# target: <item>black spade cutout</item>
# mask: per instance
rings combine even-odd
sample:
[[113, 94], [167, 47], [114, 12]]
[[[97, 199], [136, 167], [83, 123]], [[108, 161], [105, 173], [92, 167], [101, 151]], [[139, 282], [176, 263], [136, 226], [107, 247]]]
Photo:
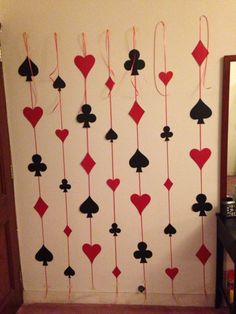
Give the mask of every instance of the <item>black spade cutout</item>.
[[207, 202], [206, 203], [207, 198], [205, 194], [198, 194], [196, 197], [196, 201], [198, 202], [192, 205], [192, 210], [195, 212], [199, 212], [199, 216], [206, 216], [206, 211], [211, 211], [213, 207], [211, 203]]
[[82, 107], [82, 113], [77, 115], [77, 120], [79, 123], [83, 123], [83, 128], [90, 128], [90, 123], [92, 123], [96, 121], [96, 116], [93, 114], [91, 112], [92, 109], [90, 105], [86, 104], [85, 103]]
[[62, 191], [66, 193], [66, 191], [67, 193], [70, 188], [71, 190], [71, 185], [69, 184], [67, 179], [62, 179], [61, 184], [60, 183], [59, 187]]
[[149, 161], [145, 155], [144, 155], [137, 149], [134, 155], [133, 155], [129, 161], [129, 165], [133, 168], [137, 168], [136, 172], [142, 172], [142, 168], [147, 167], [149, 165]]
[[135, 49], [134, 49], [129, 52], [129, 59], [131, 60], [127, 60], [124, 64], [124, 66], [127, 71], [131, 70], [131, 74], [132, 76], [139, 75], [138, 70], [142, 70], [145, 66], [145, 62], [141, 59], [139, 59], [140, 55], [139, 51]]
[[39, 72], [38, 67], [36, 65], [30, 58], [26, 57], [26, 58], [22, 64], [20, 66], [18, 70], [18, 72], [21, 76], [25, 76], [26, 77], [26, 81], [32, 81], [32, 76], [36, 76]]
[[212, 114], [212, 112], [210, 108], [200, 99], [199, 100], [195, 106], [194, 106], [190, 112], [190, 117], [195, 120], [197, 120], [197, 124], [203, 124], [205, 123], [204, 120], [205, 119], [209, 118]]
[[112, 142], [118, 138], [118, 136], [116, 132], [111, 128], [106, 134], [105, 136], [106, 140], [110, 140], [108, 141]]
[[66, 84], [63, 79], [59, 76], [58, 76], [53, 83], [53, 88], [58, 89], [56, 90], [61, 91], [61, 89], [65, 88], [66, 86]]
[[117, 236], [119, 235], [117, 234], [121, 232], [121, 230], [116, 223], [113, 223], [111, 226], [111, 228], [109, 230], [110, 233], [114, 235], [112, 236]]
[[138, 250], [133, 253], [135, 254], [133, 254], [136, 259], [140, 259], [140, 263], [147, 263], [147, 260], [145, 259], [148, 259], [152, 257], [152, 252], [149, 250], [147, 250], [147, 244], [144, 242], [139, 242], [137, 246], [138, 248]]
[[173, 135], [174, 134], [170, 131], [170, 127], [169, 126], [165, 126], [163, 129], [163, 131], [160, 136], [162, 136], [160, 137], [166, 140], [164, 141], [169, 141], [169, 140]]
[[93, 216], [93, 214], [95, 214], [99, 211], [99, 207], [96, 202], [94, 202], [92, 198], [90, 196], [80, 205], [80, 209], [81, 213], [86, 214], [87, 214], [87, 218], [92, 218]]
[[142, 293], [145, 291], [145, 287], [143, 285], [139, 285], [141, 286], [138, 286], [138, 290], [141, 294]]
[[43, 244], [42, 246], [38, 252], [36, 253], [35, 258], [37, 261], [42, 262], [43, 262], [43, 266], [48, 266], [48, 262], [51, 262], [53, 259], [53, 255]]
[[75, 271], [69, 266], [65, 269], [64, 274], [64, 275], [68, 277], [69, 278], [73, 277], [75, 275]]
[[41, 172], [43, 172], [47, 170], [47, 168], [46, 164], [42, 163], [41, 160], [42, 162], [42, 157], [40, 155], [36, 154], [32, 156], [32, 159], [33, 163], [30, 163], [28, 166], [28, 170], [31, 172], [35, 172], [35, 176], [41, 176]]
[[170, 224], [169, 224], [165, 227], [164, 232], [164, 233], [170, 236], [170, 237], [176, 233], [176, 229]]

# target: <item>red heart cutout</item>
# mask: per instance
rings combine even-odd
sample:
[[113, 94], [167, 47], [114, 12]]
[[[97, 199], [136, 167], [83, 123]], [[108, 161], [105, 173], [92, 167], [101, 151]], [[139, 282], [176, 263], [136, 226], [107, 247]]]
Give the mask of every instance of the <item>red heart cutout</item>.
[[100, 252], [101, 250], [101, 246], [98, 244], [90, 245], [92, 244], [85, 243], [82, 247], [83, 252], [84, 252], [89, 259], [92, 264], [93, 262], [96, 257]]
[[26, 119], [30, 122], [33, 127], [35, 127], [38, 122], [42, 116], [43, 114], [43, 109], [41, 107], [29, 108], [31, 107], [26, 107], [23, 109], [23, 113]]
[[207, 148], [205, 148], [200, 150], [196, 149], [192, 149], [190, 152], [190, 157], [193, 159], [200, 169], [202, 169], [202, 168], [209, 158], [210, 158], [211, 154], [211, 150]]
[[108, 179], [106, 182], [108, 186], [113, 190], [111, 191], [115, 191], [118, 186], [119, 186], [120, 182], [121, 181], [117, 178], [115, 179]]
[[90, 55], [82, 56], [79, 55], [75, 57], [74, 62], [77, 67], [82, 73], [85, 78], [86, 78], [88, 74], [92, 68], [95, 62], [95, 59], [93, 55]]
[[59, 139], [63, 142], [64, 142], [67, 137], [69, 133], [70, 132], [66, 129], [57, 129], [55, 132], [55, 133]]
[[131, 202], [134, 204], [138, 211], [139, 211], [139, 212], [141, 216], [142, 212], [149, 203], [151, 199], [151, 197], [147, 194], [140, 195], [136, 194], [132, 194], [130, 198]]
[[167, 85], [172, 78], [173, 76], [173, 72], [171, 71], [167, 71], [169, 72], [160, 72], [159, 75], [160, 80], [165, 84], [163, 85]]
[[176, 276], [178, 274], [179, 270], [178, 268], [167, 268], [165, 271], [168, 276], [173, 280]]

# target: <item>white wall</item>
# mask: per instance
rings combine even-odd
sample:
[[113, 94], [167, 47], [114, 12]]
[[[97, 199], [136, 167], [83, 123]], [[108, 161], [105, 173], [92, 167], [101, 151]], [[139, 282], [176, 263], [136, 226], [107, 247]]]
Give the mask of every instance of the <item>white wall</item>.
[[[44, 301], [45, 288], [44, 267], [33, 257], [42, 244], [40, 218], [33, 208], [38, 196], [37, 181], [27, 169], [34, 151], [33, 130], [22, 114], [23, 107], [30, 105], [29, 87], [23, 78], [18, 75], [18, 68], [26, 56], [22, 33], [27, 32], [29, 36], [30, 54], [34, 62], [39, 66], [40, 72], [35, 79], [38, 103], [44, 110], [44, 116], [37, 128], [37, 133], [40, 152], [49, 169], [41, 178], [43, 198], [49, 203], [49, 208], [43, 219], [47, 247], [54, 253], [54, 259], [47, 268], [49, 292], [46, 301], [66, 301], [68, 297], [68, 280], [63, 274], [67, 262], [66, 255], [65, 218], [64, 199], [58, 184], [62, 178], [61, 146], [54, 133], [59, 123], [59, 111], [52, 112], [57, 95], [51, 84], [49, 76], [56, 64], [53, 33], [58, 32], [61, 75], [68, 85], [62, 93], [64, 125], [71, 131], [66, 146], [68, 173], [72, 187], [68, 195], [70, 224], [73, 231], [71, 235], [71, 263], [77, 274], [71, 279], [72, 289], [72, 302], [108, 302], [177, 304], [212, 303], [213, 298], [204, 298], [203, 267], [195, 255], [202, 243], [202, 226], [204, 231], [204, 243], [212, 254], [205, 266], [205, 288], [209, 296], [214, 295], [215, 271], [215, 212], [218, 206], [219, 184], [219, 164], [220, 148], [219, 144], [221, 101], [221, 58], [236, 51], [235, 1], [182, 0], [78, 1], [73, 0], [23, 1], [10, 0], [1, 1], [2, 45], [10, 135], [11, 140], [21, 261], [26, 301]], [[137, 47], [146, 63], [146, 67], [139, 76], [139, 101], [146, 111], [139, 126], [141, 149], [149, 158], [150, 164], [142, 174], [143, 191], [151, 195], [152, 200], [143, 214], [145, 238], [154, 255], [146, 265], [147, 298], [137, 292], [137, 286], [143, 283], [142, 265], [132, 257], [140, 238], [140, 216], [129, 200], [131, 193], [136, 193], [138, 188], [137, 175], [129, 166], [128, 162], [136, 147], [136, 135], [135, 126], [128, 113], [133, 102], [133, 91], [130, 76], [122, 67], [132, 46], [132, 25], [136, 27]], [[80, 165], [86, 150], [85, 131], [75, 120], [83, 102], [83, 79], [73, 62], [75, 56], [81, 53], [81, 32], [86, 32], [88, 52], [96, 57], [96, 64], [88, 79], [89, 98], [98, 119], [91, 129], [91, 152], [97, 164], [91, 175], [94, 199], [100, 204], [100, 210], [93, 221], [94, 241], [102, 245], [102, 251], [94, 262], [95, 289], [91, 291], [90, 264], [80, 248], [89, 238], [88, 220], [77, 210], [87, 195], [87, 177]], [[174, 183], [171, 193], [172, 207], [172, 223], [177, 229], [176, 235], [172, 237], [174, 267], [178, 267], [179, 273], [173, 282], [174, 294], [188, 296], [180, 300], [172, 298], [172, 282], [164, 272], [170, 265], [169, 237], [162, 232], [168, 223], [167, 192], [163, 185], [166, 179], [166, 160], [165, 145], [160, 136], [164, 123], [164, 99], [155, 90], [153, 78], [153, 41], [155, 24], [162, 19], [165, 23], [168, 67], [175, 74], [169, 86], [169, 122], [175, 134], [169, 145], [171, 162], [171, 179]], [[191, 54], [199, 39], [199, 17], [204, 14], [208, 17], [210, 29], [210, 42], [206, 81], [206, 87], [203, 91], [203, 99], [211, 108], [213, 113], [203, 127], [203, 147], [208, 148], [213, 152], [203, 169], [203, 189], [209, 202], [213, 203], [213, 209], [203, 219], [190, 209], [199, 191], [199, 169], [189, 156], [189, 151], [199, 146], [198, 124], [189, 117], [189, 112], [198, 100], [198, 67]], [[115, 145], [116, 172], [122, 183], [116, 193], [117, 207], [117, 219], [122, 229], [119, 239], [119, 265], [122, 271], [119, 281], [119, 294], [115, 294], [116, 283], [111, 273], [114, 266], [114, 241], [108, 230], [113, 220], [111, 208], [112, 196], [105, 182], [110, 176], [110, 146], [103, 138], [109, 127], [109, 114], [107, 94], [104, 84], [107, 78], [107, 69], [104, 60], [105, 54], [105, 30], [110, 29], [112, 65], [117, 83], [113, 92], [114, 124], [120, 138]], [[202, 40], [206, 44], [206, 30], [203, 23]], [[161, 41], [156, 44], [161, 49]]]

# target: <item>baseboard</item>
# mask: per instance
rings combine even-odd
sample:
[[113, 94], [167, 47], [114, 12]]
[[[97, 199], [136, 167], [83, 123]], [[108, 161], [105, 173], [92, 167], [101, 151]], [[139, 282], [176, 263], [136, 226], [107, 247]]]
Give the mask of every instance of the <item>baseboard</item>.
[[176, 306], [189, 306], [208, 307], [212, 307], [214, 304], [214, 295], [184, 294], [177, 294], [173, 295], [169, 294], [163, 294], [149, 293], [145, 298], [145, 294], [136, 293], [97, 293], [99, 292], [76, 293], [74, 292], [69, 296], [67, 292], [61, 291], [49, 291], [45, 296], [45, 292], [39, 291], [24, 291], [24, 304], [37, 303], [61, 303], [106, 304], [136, 304], [153, 305]]

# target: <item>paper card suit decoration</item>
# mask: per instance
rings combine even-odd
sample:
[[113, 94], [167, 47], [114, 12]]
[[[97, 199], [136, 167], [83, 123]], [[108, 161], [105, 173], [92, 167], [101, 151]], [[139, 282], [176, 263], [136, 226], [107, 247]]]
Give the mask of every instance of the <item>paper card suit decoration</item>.
[[196, 197], [196, 201], [198, 202], [192, 205], [192, 210], [195, 212], [199, 212], [199, 216], [206, 216], [206, 211], [211, 211], [213, 207], [211, 203], [207, 202], [206, 203], [207, 198], [205, 194], [198, 194]]
[[159, 75], [160, 80], [162, 81], [165, 86], [167, 86], [169, 82], [172, 78], [173, 76], [173, 72], [171, 71], [167, 71], [169, 72], [160, 72]]
[[71, 185], [69, 184], [67, 179], [62, 179], [61, 184], [60, 183], [59, 187], [62, 191], [66, 193], [67, 191], [71, 189]]
[[170, 131], [170, 127], [169, 126], [165, 126], [163, 129], [163, 131], [160, 136], [162, 136], [160, 137], [166, 140], [164, 141], [169, 141], [169, 140], [173, 135], [174, 134]]
[[57, 91], [62, 91], [60, 90], [66, 87], [66, 84], [63, 79], [59, 76], [57, 76], [57, 77], [53, 83], [53, 88], [59, 90]]
[[80, 212], [84, 214], [87, 214], [87, 218], [92, 218], [93, 216], [93, 214], [97, 213], [99, 211], [99, 207], [96, 202], [94, 202], [92, 198], [89, 196], [80, 206]]
[[142, 172], [142, 168], [145, 167], [147, 167], [149, 165], [149, 161], [146, 156], [142, 154], [139, 150], [138, 148], [134, 154], [129, 161], [129, 165], [133, 168], [137, 168], [136, 172]]
[[169, 224], [165, 227], [164, 232], [164, 233], [169, 235], [170, 237], [176, 233], [176, 229], [172, 226], [174, 225]]
[[82, 107], [82, 114], [78, 114], [77, 116], [77, 120], [79, 123], [83, 123], [83, 128], [90, 128], [90, 124], [88, 123], [92, 123], [96, 121], [96, 115], [92, 114], [91, 111], [92, 109], [90, 105], [86, 104], [85, 103]]
[[210, 157], [211, 155], [211, 150], [207, 148], [205, 148], [200, 150], [196, 149], [192, 149], [190, 152], [190, 157], [193, 159], [200, 169], [202, 169], [204, 165]]
[[129, 59], [131, 60], [127, 60], [124, 64], [124, 66], [127, 71], [131, 70], [131, 75], [134, 76], [139, 75], [138, 70], [140, 70], [144, 68], [145, 66], [145, 62], [141, 59], [139, 59], [140, 55], [140, 52], [138, 50], [134, 49], [129, 52]]
[[37, 261], [42, 262], [43, 262], [43, 266], [48, 266], [48, 262], [51, 262], [53, 259], [53, 255], [43, 244], [42, 246], [38, 252], [36, 253], [35, 258]]
[[90, 55], [82, 56], [79, 55], [74, 58], [74, 62], [77, 67], [81, 72], [83, 74], [84, 78], [87, 78], [87, 76], [94, 65], [95, 61], [95, 59], [93, 55]]
[[151, 199], [151, 197], [147, 194], [137, 195], [139, 194], [132, 194], [130, 198], [131, 202], [134, 204], [138, 211], [140, 215], [141, 215], [143, 211], [149, 203]]
[[111, 128], [106, 134], [105, 136], [106, 140], [110, 140], [108, 141], [112, 142], [118, 138], [118, 136], [116, 132]]
[[138, 250], [133, 253], [135, 254], [133, 254], [136, 259], [140, 259], [140, 263], [147, 263], [147, 259], [151, 258], [153, 254], [152, 253], [150, 250], [147, 250], [147, 244], [144, 242], [139, 242], [137, 246], [138, 248]]
[[173, 280], [174, 280], [174, 279], [178, 273], [179, 271], [179, 269], [175, 267], [176, 268], [167, 268], [165, 271], [168, 276]]
[[120, 180], [117, 178], [113, 179], [109, 179], [106, 181], [107, 185], [111, 188], [113, 192], [116, 190], [120, 183]]
[[101, 251], [101, 246], [99, 244], [95, 244], [91, 245], [92, 244], [85, 243], [82, 247], [82, 249], [86, 256], [87, 256], [91, 263], [93, 263], [94, 260]]
[[39, 72], [38, 68], [34, 62], [28, 57], [26, 57], [26, 58], [19, 68], [18, 71], [18, 72], [21, 76], [25, 76], [26, 77], [26, 81], [30, 82], [31, 80], [32, 82], [32, 76], [36, 76]]
[[66, 129], [57, 129], [55, 132], [55, 133], [59, 139], [60, 139], [63, 143], [69, 134], [69, 131]]
[[109, 230], [110, 233], [114, 235], [112, 236], [118, 236], [118, 233], [122, 232], [121, 231], [121, 230], [116, 223], [113, 223], [111, 226], [111, 228]]
[[42, 157], [40, 155], [36, 154], [35, 153], [32, 157], [32, 161], [34, 162], [28, 165], [28, 170], [31, 172], [35, 172], [35, 176], [41, 176], [41, 172], [43, 172], [47, 170], [47, 168], [46, 164], [45, 164], [40, 161], [42, 161]]
[[194, 106], [190, 112], [190, 117], [195, 120], [197, 120], [197, 124], [203, 124], [205, 123], [204, 120], [205, 119], [209, 118], [212, 114], [212, 112], [210, 108], [200, 99], [199, 99], [195, 106]]
[[42, 116], [43, 114], [43, 109], [40, 107], [36, 107], [32, 108], [28, 107], [26, 107], [23, 109], [23, 113], [26, 119], [30, 122], [34, 129], [35, 127]]
[[69, 278], [70, 278], [75, 275], [75, 271], [69, 266], [65, 269], [64, 274], [64, 275], [68, 277]]

